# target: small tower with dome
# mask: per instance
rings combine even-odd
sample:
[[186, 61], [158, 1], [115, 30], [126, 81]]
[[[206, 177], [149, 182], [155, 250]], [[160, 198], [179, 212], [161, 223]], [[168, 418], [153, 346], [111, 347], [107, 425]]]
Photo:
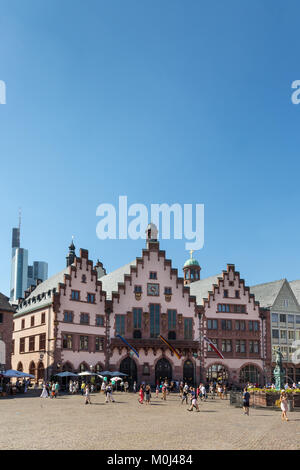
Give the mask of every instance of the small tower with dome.
[[193, 250], [191, 250], [190, 253], [190, 257], [185, 263], [183, 268], [184, 274], [184, 285], [188, 285], [193, 282], [200, 280], [200, 274], [201, 268], [198, 261], [194, 258], [193, 257]]

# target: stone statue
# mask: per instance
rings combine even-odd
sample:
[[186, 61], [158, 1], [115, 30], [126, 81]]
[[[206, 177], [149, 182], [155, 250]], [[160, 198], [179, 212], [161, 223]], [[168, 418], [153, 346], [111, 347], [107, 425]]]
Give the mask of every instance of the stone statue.
[[278, 348], [272, 348], [275, 352], [276, 356], [275, 365], [276, 363], [274, 370], [273, 369], [273, 373], [275, 380], [275, 386], [276, 390], [280, 390], [283, 388], [283, 384], [284, 374], [282, 366], [282, 361], [283, 355], [281, 351], [280, 346], [276, 347]]

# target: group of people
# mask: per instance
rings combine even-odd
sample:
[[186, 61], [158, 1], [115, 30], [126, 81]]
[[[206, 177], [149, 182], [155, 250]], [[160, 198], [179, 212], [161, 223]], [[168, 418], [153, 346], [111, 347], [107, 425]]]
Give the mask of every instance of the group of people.
[[42, 398], [49, 398], [47, 397], [53, 398], [57, 398], [59, 391], [59, 383], [54, 381], [52, 382], [44, 382], [43, 385], [42, 392], [40, 396]]

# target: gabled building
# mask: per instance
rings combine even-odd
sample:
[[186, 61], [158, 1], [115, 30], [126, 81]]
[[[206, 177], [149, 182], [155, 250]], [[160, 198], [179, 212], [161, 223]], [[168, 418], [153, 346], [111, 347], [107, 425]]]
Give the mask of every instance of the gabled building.
[[94, 267], [93, 262], [88, 259], [88, 251], [81, 248], [79, 258], [75, 254], [75, 247], [72, 242], [67, 259], [67, 267], [56, 275], [43, 282], [31, 287], [25, 294], [25, 299], [20, 299], [14, 318], [14, 330], [13, 334], [14, 350], [12, 357], [12, 368], [35, 375], [37, 380], [44, 380], [52, 375], [65, 370], [74, 371], [80, 371], [93, 369], [97, 371], [103, 370], [105, 359], [106, 331], [105, 308], [106, 295], [102, 290], [98, 276], [106, 273], [100, 262]]
[[273, 348], [279, 346], [283, 355], [283, 359], [285, 375], [285, 380], [290, 383], [300, 381], [300, 364], [293, 363], [293, 355], [295, 352], [293, 345], [294, 341], [300, 340], [300, 308], [299, 304], [300, 298], [300, 281], [295, 281], [289, 282], [285, 279], [281, 279], [273, 282], [256, 285], [250, 288], [251, 292], [260, 303], [260, 305], [270, 312], [271, 333], [270, 334], [271, 349], [273, 352], [271, 368], [271, 376], [272, 371], [275, 366], [275, 357]]
[[[199, 347], [199, 327], [198, 310], [195, 297], [191, 296], [189, 288], [184, 286], [184, 279], [178, 276], [178, 271], [172, 267], [171, 260], [167, 259], [165, 251], [160, 250], [159, 243], [150, 229], [147, 235], [147, 249], [142, 250], [142, 256], [125, 266], [101, 278], [102, 289], [105, 291], [110, 303], [109, 328], [109, 348], [110, 353], [107, 364], [111, 370], [119, 370], [129, 375], [132, 380], [148, 382], [154, 384], [166, 378], [170, 381], [183, 379], [191, 383], [198, 382], [200, 378], [200, 365], [197, 358]], [[169, 340], [182, 357], [178, 359], [159, 337], [160, 335]], [[139, 360], [136, 355], [130, 354], [130, 350], [116, 335], [118, 334], [125, 338], [138, 352]]]
[[201, 318], [201, 335], [209, 338], [225, 358], [221, 359], [208, 343], [202, 341], [201, 359], [202, 357], [203, 374], [202, 379], [207, 382], [214, 380], [220, 380], [238, 385], [248, 382], [263, 384], [267, 379], [265, 371], [270, 362], [270, 355], [267, 341], [268, 329], [265, 314], [260, 308], [259, 303], [246, 284], [233, 264], [228, 264], [227, 269], [218, 275], [190, 283], [190, 293], [196, 297], [197, 305], [202, 305], [203, 311]]

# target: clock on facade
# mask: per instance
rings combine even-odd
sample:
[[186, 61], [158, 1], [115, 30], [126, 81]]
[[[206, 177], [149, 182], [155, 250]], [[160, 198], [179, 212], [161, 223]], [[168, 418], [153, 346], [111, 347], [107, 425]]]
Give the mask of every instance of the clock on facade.
[[147, 295], [155, 296], [159, 296], [159, 284], [149, 283], [147, 285]]

